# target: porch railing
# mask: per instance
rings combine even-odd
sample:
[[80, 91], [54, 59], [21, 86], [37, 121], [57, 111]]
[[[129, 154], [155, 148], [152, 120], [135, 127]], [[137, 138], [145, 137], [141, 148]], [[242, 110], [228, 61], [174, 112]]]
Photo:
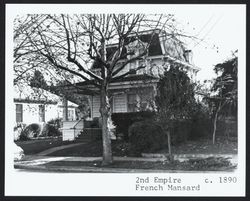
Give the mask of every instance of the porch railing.
[[77, 126], [79, 123], [83, 121], [85, 120], [84, 119], [80, 119], [72, 126], [74, 127], [70, 128], [74, 130], [74, 138], [76, 138], [80, 133], [83, 129], [84, 127], [84, 121], [83, 123], [83, 125], [81, 129], [79, 129], [79, 133], [78, 131], [76, 135]]

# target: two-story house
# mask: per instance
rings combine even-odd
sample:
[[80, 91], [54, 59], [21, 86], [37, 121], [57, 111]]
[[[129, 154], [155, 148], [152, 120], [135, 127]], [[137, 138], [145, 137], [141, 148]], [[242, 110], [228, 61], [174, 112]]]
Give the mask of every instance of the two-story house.
[[[118, 76], [130, 71], [130, 74], [116, 81], [115, 80], [109, 84], [109, 91], [111, 108], [111, 112], [114, 113], [132, 112], [144, 110], [150, 110], [154, 109], [154, 98], [156, 94], [156, 89], [159, 78], [170, 65], [172, 63], [178, 64], [185, 70], [192, 79], [195, 79], [196, 74], [200, 69], [193, 64], [191, 50], [185, 49], [184, 44], [176, 38], [159, 30], [150, 30], [137, 33], [137, 37], [131, 35], [128, 40], [130, 40], [122, 51], [125, 53], [133, 48], [134, 52], [134, 55], [129, 55], [119, 61], [115, 68], [119, 68], [121, 64], [131, 57], [139, 55], [144, 49], [146, 45], [148, 48], [147, 54], [140, 59], [134, 61], [127, 64], [116, 76]], [[92, 92], [95, 91], [95, 86], [88, 81], [76, 83], [77, 87], [85, 91], [85, 95], [89, 95], [90, 113], [91, 118], [100, 117], [100, 95]], [[96, 61], [92, 64], [91, 69], [95, 74], [100, 75], [100, 63]], [[117, 44], [112, 44], [107, 46], [107, 58], [110, 58]], [[146, 66], [138, 71], [132, 71], [139, 66]], [[74, 139], [74, 137], [68, 135], [64, 138], [65, 140]]]
[[[148, 44], [148, 53], [140, 59], [127, 64], [116, 76], [122, 75], [126, 72], [131, 71], [130, 74], [118, 81], [115, 81], [111, 83], [109, 88], [111, 96], [110, 100], [112, 113], [129, 112], [133, 112], [141, 110], [152, 109], [156, 92], [156, 88], [159, 76], [163, 74], [166, 68], [168, 68], [171, 62], [179, 64], [185, 69], [191, 78], [195, 79], [196, 74], [200, 69], [194, 65], [192, 59], [192, 54], [191, 50], [186, 50], [182, 42], [179, 41], [171, 35], [167, 37], [166, 33], [158, 31], [154, 31], [154, 35], [152, 40], [152, 30], [141, 32], [139, 38], [142, 41], [132, 40], [123, 51], [127, 52], [129, 48], [135, 49], [135, 55], [140, 54], [144, 47]], [[100, 99], [99, 95], [90, 95], [91, 113], [92, 118], [100, 116], [99, 110], [100, 106]], [[95, 61], [92, 66], [92, 71], [100, 75], [100, 65]], [[112, 53], [112, 49], [116, 48], [116, 44], [107, 46], [107, 59]], [[117, 69], [123, 62], [127, 61], [125, 57], [124, 60], [120, 60], [116, 67]], [[139, 66], [146, 66], [136, 72], [132, 71]], [[79, 83], [79, 86], [86, 84], [86, 83]], [[127, 57], [131, 57], [134, 55], [130, 55]], [[91, 88], [90, 84], [88, 87]]]

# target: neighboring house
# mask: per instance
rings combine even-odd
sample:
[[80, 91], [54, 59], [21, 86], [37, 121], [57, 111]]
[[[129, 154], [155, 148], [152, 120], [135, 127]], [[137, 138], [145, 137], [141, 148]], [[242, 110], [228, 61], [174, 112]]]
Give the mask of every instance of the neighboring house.
[[[15, 111], [14, 136], [14, 140], [17, 140], [19, 137], [23, 127], [32, 124], [36, 124], [40, 125], [40, 128], [43, 128], [46, 124], [49, 121], [53, 119], [62, 118], [63, 120], [63, 116], [65, 108], [63, 106], [61, 98], [52, 94], [49, 94], [49, 96], [54, 98], [53, 100], [48, 98], [49, 99], [37, 98], [14, 98], [14, 102], [13, 100]], [[78, 105], [69, 101], [67, 101], [67, 116], [69, 121], [76, 121], [77, 117], [77, 109]]]
[[[186, 50], [183, 44], [175, 38], [167, 38], [167, 36], [158, 30], [154, 30], [153, 42], [149, 46], [148, 51], [148, 55], [144, 56], [142, 60], [137, 60], [126, 65], [125, 67], [117, 76], [129, 71], [133, 71], [137, 67], [144, 64], [146, 67], [117, 81], [113, 81], [109, 86], [109, 90], [111, 97], [110, 101], [112, 113], [119, 113], [132, 112], [144, 110], [150, 110], [154, 109], [154, 98], [156, 94], [156, 89], [159, 78], [170, 65], [170, 63], [176, 63], [182, 66], [187, 72], [190, 77], [194, 80], [197, 73], [200, 69], [193, 64], [191, 50]], [[86, 82], [77, 83], [76, 86], [81, 89], [86, 91], [85, 95], [89, 96], [91, 118], [100, 117], [100, 96], [97, 94], [91, 93], [90, 90], [95, 91], [95, 87], [91, 83], [91, 81], [84, 81]], [[139, 55], [141, 51], [143, 51], [142, 47], [144, 44], [148, 44], [152, 37], [152, 30], [139, 33], [140, 43], [136, 40], [132, 40], [124, 50], [125, 52], [130, 48], [136, 49], [135, 55]], [[100, 75], [100, 66], [98, 62], [94, 62], [91, 68], [92, 71], [99, 75]], [[117, 44], [107, 46], [107, 58], [109, 58]], [[70, 137], [67, 132], [68, 136], [63, 139], [67, 140], [71, 140], [75, 138], [75, 135]], [[124, 60], [119, 61], [117, 68], [127, 59], [125, 57]]]
[[[41, 124], [57, 118], [63, 118], [63, 106], [61, 101], [43, 100], [38, 100], [22, 99], [14, 98], [15, 110], [15, 122], [18, 123], [23, 123], [27, 125], [33, 123], [37, 123]], [[76, 120], [76, 111], [77, 105], [73, 103], [69, 102], [68, 105], [68, 120]]]
[[[34, 123], [42, 125], [47, 122], [53, 119], [59, 118], [63, 118], [63, 102], [61, 97], [55, 95], [45, 91], [43, 92], [42, 96], [32, 96], [32, 88], [26, 85], [25, 89], [25, 93], [19, 91], [17, 87], [15, 89], [14, 101], [15, 113], [15, 124], [20, 123], [28, 125]], [[77, 120], [76, 108], [79, 106], [67, 100], [68, 110], [68, 120]]]

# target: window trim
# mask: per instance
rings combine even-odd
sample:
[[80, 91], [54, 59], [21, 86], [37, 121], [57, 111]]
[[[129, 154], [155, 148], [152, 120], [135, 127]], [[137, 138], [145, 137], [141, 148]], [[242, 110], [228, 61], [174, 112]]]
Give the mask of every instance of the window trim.
[[[134, 93], [128, 93], [127, 96], [127, 112], [137, 112], [138, 110], [138, 106], [137, 108], [138, 104], [138, 94]], [[135, 103], [130, 103], [129, 100], [129, 95], [134, 95], [135, 97]], [[134, 105], [134, 107], [133, 111], [129, 111], [130, 106], [129, 108], [130, 105]]]
[[42, 104], [38, 106], [39, 110], [38, 108], [39, 112], [38, 110], [39, 119], [39, 122], [45, 122], [45, 106], [46, 105]]
[[[23, 122], [23, 104], [16, 104], [16, 122], [22, 122]], [[18, 106], [22, 106], [20, 107], [20, 111], [18, 111], [17, 107], [18, 109]], [[17, 116], [19, 115], [20, 113], [20, 121], [19, 120]]]

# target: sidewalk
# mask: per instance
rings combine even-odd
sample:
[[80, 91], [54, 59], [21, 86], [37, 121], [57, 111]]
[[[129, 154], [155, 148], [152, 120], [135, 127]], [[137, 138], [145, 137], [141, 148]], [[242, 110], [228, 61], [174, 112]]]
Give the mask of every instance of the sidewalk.
[[[123, 168], [101, 167], [78, 166], [72, 164], [68, 165], [45, 165], [51, 162], [58, 162], [56, 161], [65, 162], [98, 162], [102, 160], [102, 157], [60, 157], [42, 156], [28, 155], [30, 156], [25, 156], [23, 160], [19, 161], [15, 161], [14, 166], [16, 169], [20, 169], [28, 171], [54, 172], [96, 172], [103, 173], [119, 173], [154, 172], [166, 172], [170, 173], [185, 172], [212, 172], [210, 171], [201, 171], [167, 170], [145, 169], [135, 169]], [[114, 161], [126, 161], [133, 162], [137, 161], [148, 162], [153, 162], [166, 161], [166, 158], [161, 157], [157, 158], [132, 157], [113, 157]], [[230, 160], [233, 164], [237, 164], [237, 155], [230, 155]], [[229, 155], [219, 155], [228, 159]]]
[[[143, 172], [166, 172], [166, 170], [156, 170], [144, 169], [146, 170], [140, 169], [132, 169], [118, 168], [102, 167], [72, 166], [58, 166], [56, 165], [47, 167], [46, 164], [52, 162], [56, 161], [79, 162], [93, 162], [102, 161], [102, 157], [59, 157], [41, 156], [37, 156], [31, 155], [29, 156], [25, 156], [25, 158], [21, 161], [16, 161], [14, 165], [15, 169], [24, 169], [30, 171], [35, 171], [56, 172], [90, 172], [111, 173], [109, 172], [116, 173], [122, 173]], [[145, 161], [152, 162], [163, 161], [166, 159], [162, 158], [153, 158], [131, 157], [113, 157], [114, 162], [115, 161]]]

